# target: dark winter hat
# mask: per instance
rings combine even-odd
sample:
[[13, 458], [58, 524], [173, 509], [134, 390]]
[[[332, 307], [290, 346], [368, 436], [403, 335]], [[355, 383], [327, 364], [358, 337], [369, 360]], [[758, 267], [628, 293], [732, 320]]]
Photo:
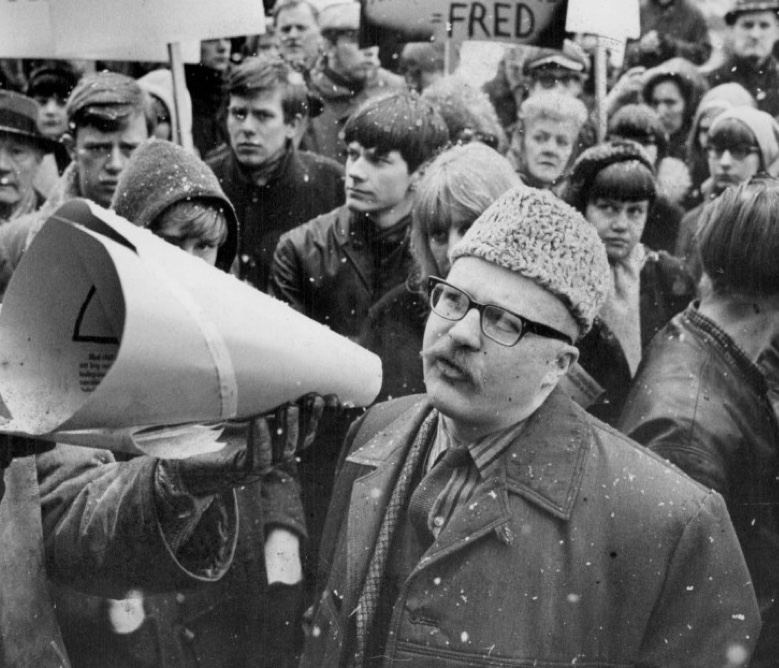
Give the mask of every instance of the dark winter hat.
[[579, 325], [580, 336], [587, 332], [609, 293], [612, 280], [605, 248], [594, 227], [585, 220], [583, 216], [547, 190], [539, 190], [522, 185], [509, 191], [493, 203], [475, 222], [453, 249], [452, 259], [473, 256], [510, 270], [534, 281], [563, 302]]
[[48, 65], [35, 69], [29, 77], [26, 94], [33, 97], [47, 98], [54, 96], [58, 97], [63, 101], [67, 99], [78, 83], [79, 75], [74, 68], [65, 62], [54, 65]]
[[238, 234], [238, 222], [233, 206], [225, 195], [214, 173], [202, 160], [175, 144], [163, 140], [151, 139], [140, 145], [134, 152], [121, 174], [110, 206], [117, 214], [141, 227], [149, 227], [166, 209], [179, 202], [196, 199], [206, 200], [215, 204], [225, 213], [228, 229], [227, 239], [218, 249], [216, 266], [226, 271], [230, 269], [237, 252]]
[[0, 133], [10, 134], [32, 140], [43, 150], [47, 152], [53, 151], [58, 143], [41, 135], [37, 126], [37, 121], [40, 108], [37, 102], [31, 98], [11, 91], [0, 90]]
[[724, 18], [727, 25], [732, 26], [740, 15], [751, 12], [770, 11], [779, 12], [779, 0], [737, 0], [735, 7], [726, 13]]
[[564, 195], [564, 200], [580, 212], [585, 211], [590, 192], [594, 182], [600, 172], [611, 165], [618, 163], [637, 162], [647, 169], [654, 178], [655, 172], [652, 162], [642, 146], [633, 141], [627, 140], [618, 140], [596, 145], [583, 152], [574, 163]]
[[656, 145], [658, 150], [658, 159], [662, 158], [666, 153], [668, 141], [668, 136], [657, 113], [650, 106], [643, 104], [630, 104], [622, 107], [613, 115], [608, 124], [608, 133], [610, 137], [617, 139], [630, 139], [642, 145], [649, 143]]
[[67, 115], [70, 123], [78, 126], [80, 117], [87, 112], [92, 115], [115, 121], [145, 110], [145, 95], [139, 84], [134, 79], [121, 74], [107, 71], [85, 76], [80, 81], [69, 97], [66, 106]]

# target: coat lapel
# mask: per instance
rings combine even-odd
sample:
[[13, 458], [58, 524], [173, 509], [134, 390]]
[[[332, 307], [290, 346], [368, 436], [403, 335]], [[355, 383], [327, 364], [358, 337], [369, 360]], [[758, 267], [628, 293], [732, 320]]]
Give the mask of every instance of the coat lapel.
[[362, 447], [347, 457], [347, 463], [368, 467], [372, 469], [354, 481], [352, 489], [347, 526], [347, 584], [345, 591], [359, 594], [377, 538], [386, 507], [398, 476], [406, 459], [406, 455], [431, 407], [426, 400], [422, 400], [380, 432]]

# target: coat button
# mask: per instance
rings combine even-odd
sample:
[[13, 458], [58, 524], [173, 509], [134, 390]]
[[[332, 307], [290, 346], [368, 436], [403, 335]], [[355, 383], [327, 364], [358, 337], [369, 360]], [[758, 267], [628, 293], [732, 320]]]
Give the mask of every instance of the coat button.
[[433, 520], [433, 523], [435, 527], [441, 528], [444, 524], [444, 518], [440, 516], [436, 516]]

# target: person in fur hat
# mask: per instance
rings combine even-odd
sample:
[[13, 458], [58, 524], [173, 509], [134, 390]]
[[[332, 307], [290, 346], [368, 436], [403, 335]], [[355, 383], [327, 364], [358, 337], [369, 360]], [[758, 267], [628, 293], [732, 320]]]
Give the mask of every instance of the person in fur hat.
[[695, 295], [695, 283], [682, 262], [665, 251], [658, 251], [641, 242], [651, 208], [658, 193], [653, 163], [640, 145], [631, 141], [611, 141], [584, 151], [574, 165], [564, 198], [594, 226], [606, 248], [613, 287], [597, 318], [594, 327], [580, 342], [579, 371], [584, 378], [588, 373], [603, 392], [587, 407], [593, 414], [612, 425], [619, 416], [623, 401], [645, 348], [657, 332], [677, 313], [683, 310]]
[[589, 330], [609, 291], [611, 280], [606, 251], [594, 226], [551, 193], [523, 186], [509, 190], [484, 211], [452, 251], [452, 265], [446, 279], [430, 278], [428, 296], [431, 312], [426, 324], [422, 354], [426, 393], [376, 405], [352, 428], [345, 444], [320, 555], [320, 587], [301, 667], [475, 665], [601, 665], [685, 666], [746, 665], [759, 627], [759, 614], [736, 537], [721, 496], [701, 487], [630, 440], [588, 415], [559, 386], [579, 356], [575, 343]]

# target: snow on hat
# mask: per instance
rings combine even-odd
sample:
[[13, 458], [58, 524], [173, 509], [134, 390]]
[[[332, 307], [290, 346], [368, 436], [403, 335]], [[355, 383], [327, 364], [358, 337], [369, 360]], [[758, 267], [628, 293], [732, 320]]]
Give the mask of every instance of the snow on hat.
[[453, 250], [451, 259], [472, 256], [508, 269], [534, 281], [561, 300], [579, 325], [580, 335], [585, 334], [605, 301], [611, 287], [611, 275], [605, 249], [594, 226], [590, 225], [582, 215], [548, 191], [531, 188], [523, 185], [509, 191], [498, 199], [480, 216]]
[[66, 104], [66, 110], [70, 124], [76, 122], [78, 115], [88, 109], [92, 113], [114, 120], [125, 117], [136, 111], [144, 110], [145, 94], [137, 82], [130, 77], [117, 73], [105, 71], [85, 76], [81, 79], [72, 92]]
[[150, 139], [141, 144], [134, 152], [121, 174], [110, 207], [119, 215], [141, 227], [149, 227], [162, 212], [178, 202], [199, 199], [211, 201], [223, 210], [227, 222], [228, 232], [226, 241], [218, 249], [216, 266], [227, 271], [232, 264], [237, 251], [238, 235], [238, 222], [233, 206], [225, 195], [214, 172], [199, 158], [175, 144], [166, 140]]

